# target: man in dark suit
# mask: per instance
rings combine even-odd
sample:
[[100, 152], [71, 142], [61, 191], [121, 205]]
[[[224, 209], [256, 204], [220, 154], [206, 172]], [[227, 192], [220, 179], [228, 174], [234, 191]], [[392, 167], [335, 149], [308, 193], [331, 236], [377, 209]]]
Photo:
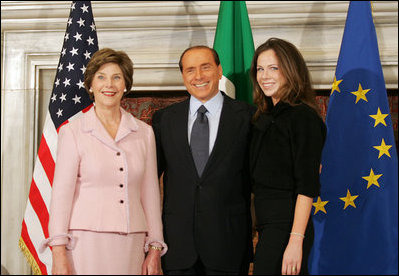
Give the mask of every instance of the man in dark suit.
[[153, 126], [156, 138], [159, 176], [163, 173], [164, 192], [163, 213], [164, 238], [169, 248], [167, 253], [162, 259], [163, 272], [170, 275], [221, 274], [247, 274], [252, 251], [250, 207], [250, 183], [248, 171], [248, 150], [250, 135], [250, 123], [254, 108], [246, 103], [233, 100], [218, 89], [219, 81], [222, 77], [222, 68], [216, 51], [206, 46], [196, 46], [186, 49], [181, 56], [179, 64], [184, 83], [191, 96], [188, 100], [170, 106], [155, 113], [153, 119]]

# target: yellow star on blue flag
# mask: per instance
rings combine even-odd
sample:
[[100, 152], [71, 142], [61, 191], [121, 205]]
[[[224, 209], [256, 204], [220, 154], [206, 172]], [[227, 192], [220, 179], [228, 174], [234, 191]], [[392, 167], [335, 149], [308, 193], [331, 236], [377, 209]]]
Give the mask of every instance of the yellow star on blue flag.
[[379, 109], [378, 107], [377, 114], [368, 115], [375, 120], [374, 127], [378, 126], [379, 123], [380, 125], [380, 123], [385, 126], [387, 126], [386, 121], [385, 123], [385, 118], [389, 115], [387, 114], [382, 114], [381, 109], [380, 111], [380, 107]]
[[357, 102], [361, 99], [367, 102], [368, 102], [367, 97], [366, 99], [366, 94], [371, 90], [369, 89], [363, 89], [360, 83], [358, 89], [359, 90], [352, 92], [351, 93], [355, 95], [356, 95], [356, 99], [355, 103], [359, 103]]
[[344, 208], [342, 209], [346, 209], [349, 206], [351, 206], [355, 208], [356, 208], [356, 206], [354, 202], [354, 200], [359, 196], [357, 195], [352, 196], [349, 190], [347, 190], [347, 195], [344, 197], [340, 197], [340, 201], [341, 200], [345, 202]]
[[336, 91], [340, 93], [341, 92], [339, 86], [339, 84], [343, 81], [341, 80], [337, 80], [335, 76], [334, 75], [334, 80], [332, 86], [331, 94], [333, 94], [334, 91]]
[[380, 186], [378, 182], [378, 179], [383, 175], [381, 174], [376, 175], [372, 169], [371, 168], [369, 176], [367, 176], [361, 177], [364, 179], [368, 181], [367, 188], [367, 189], [372, 185], [376, 185], [377, 187], [381, 187]]
[[325, 213], [325, 214], [327, 213], [325, 209], [325, 205], [329, 202], [327, 201], [322, 201], [320, 197], [320, 195], [317, 199], [317, 202], [313, 203], [314, 208], [315, 206], [315, 210], [314, 214], [317, 214], [318, 211], [321, 211]]
[[391, 157], [390, 152], [389, 154], [389, 149], [392, 148], [392, 145], [386, 145], [385, 141], [383, 140], [385, 139], [382, 139], [381, 144], [380, 146], [372, 146], [379, 151], [378, 160], [381, 156], [386, 155], [389, 157]]

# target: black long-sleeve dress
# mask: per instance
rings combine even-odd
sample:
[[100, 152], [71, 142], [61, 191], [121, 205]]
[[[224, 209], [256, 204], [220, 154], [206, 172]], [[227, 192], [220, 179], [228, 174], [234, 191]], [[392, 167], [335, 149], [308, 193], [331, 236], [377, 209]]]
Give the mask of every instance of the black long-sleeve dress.
[[[301, 194], [310, 197], [315, 197], [319, 195], [320, 188], [319, 177], [319, 169], [321, 158], [321, 154], [326, 135], [326, 128], [323, 121], [314, 110], [307, 105], [302, 103], [292, 106], [281, 101], [268, 112], [262, 114], [254, 124], [251, 143], [250, 158], [251, 173], [253, 188], [257, 229], [259, 236], [254, 262], [254, 274], [281, 274], [282, 259], [286, 247], [288, 243], [293, 222], [297, 195]], [[303, 255], [301, 269], [301, 274], [308, 274], [307, 263], [314, 236], [312, 222], [309, 218], [303, 245]]]

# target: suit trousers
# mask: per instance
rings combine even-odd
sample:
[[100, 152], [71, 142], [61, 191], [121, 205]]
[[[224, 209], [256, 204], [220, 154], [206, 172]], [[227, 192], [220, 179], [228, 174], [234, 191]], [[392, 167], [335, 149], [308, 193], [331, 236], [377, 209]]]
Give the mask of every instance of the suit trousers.
[[220, 271], [205, 267], [200, 258], [198, 258], [195, 264], [191, 267], [186, 269], [178, 270], [174, 270], [164, 271], [165, 276], [166, 275], [239, 275], [239, 272], [224, 271]]

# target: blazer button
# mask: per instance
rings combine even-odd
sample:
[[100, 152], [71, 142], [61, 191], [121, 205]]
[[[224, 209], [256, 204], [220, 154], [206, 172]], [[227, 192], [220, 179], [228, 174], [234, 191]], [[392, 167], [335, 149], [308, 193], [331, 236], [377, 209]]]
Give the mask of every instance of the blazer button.
[[123, 188], [123, 184], [120, 184], [119, 187], [122, 188]]
[[116, 155], [119, 156], [122, 154], [119, 152], [118, 151]]
[[120, 203], [123, 204], [125, 202], [122, 200], [120, 200]]
[[121, 168], [118, 170], [122, 171], [125, 169]]

